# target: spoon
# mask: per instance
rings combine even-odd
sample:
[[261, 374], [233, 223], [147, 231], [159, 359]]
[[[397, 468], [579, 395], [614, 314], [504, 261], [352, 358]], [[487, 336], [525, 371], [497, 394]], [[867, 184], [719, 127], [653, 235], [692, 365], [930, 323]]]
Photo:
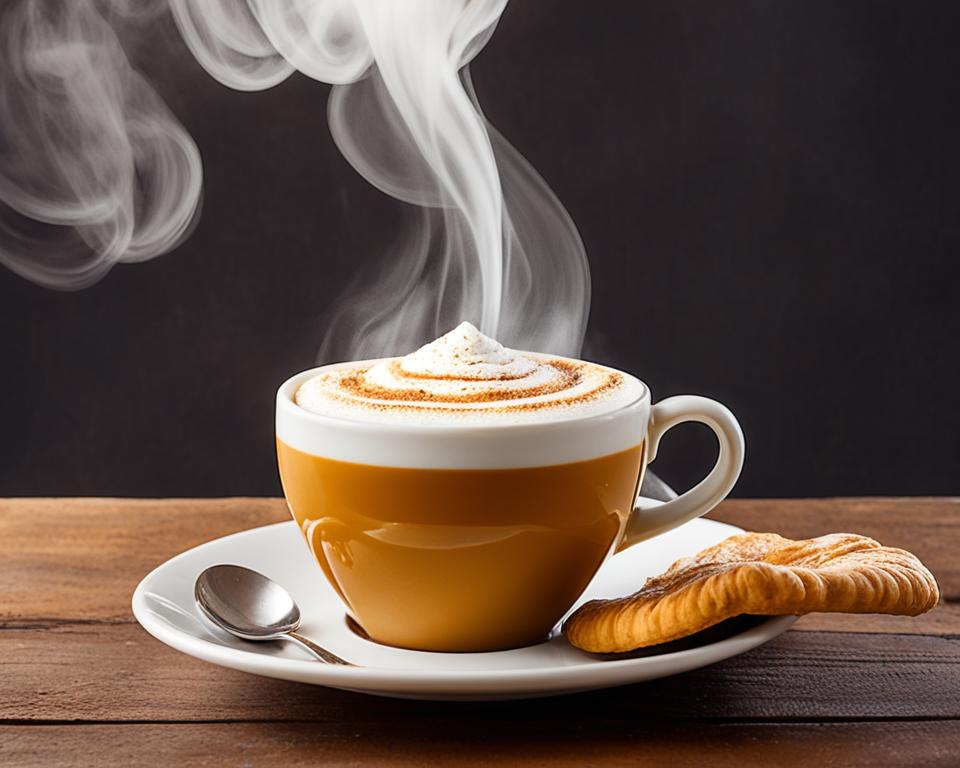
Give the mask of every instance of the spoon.
[[233, 635], [248, 641], [293, 640], [307, 649], [324, 662], [337, 665], [356, 666], [323, 648], [296, 632], [301, 622], [300, 610], [290, 594], [281, 586], [262, 574], [242, 566], [222, 564], [206, 568], [196, 580], [194, 592], [195, 600], [205, 616], [215, 624]]

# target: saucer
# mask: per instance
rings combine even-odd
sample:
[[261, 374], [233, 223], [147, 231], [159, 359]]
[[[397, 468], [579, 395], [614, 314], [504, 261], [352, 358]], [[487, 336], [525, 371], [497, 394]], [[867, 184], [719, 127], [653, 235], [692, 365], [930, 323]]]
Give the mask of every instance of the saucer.
[[[678, 642], [624, 657], [603, 658], [586, 654], [570, 646], [555, 628], [552, 638], [540, 644], [512, 650], [484, 653], [432, 653], [389, 647], [362, 638], [348, 626], [343, 605], [314, 562], [294, 522], [290, 521], [244, 531], [205, 543], [172, 558], [145, 577], [133, 594], [132, 609], [139, 623], [158, 640], [186, 654], [225, 667], [265, 676], [390, 697], [441, 700], [488, 700], [549, 696], [623, 685], [685, 672], [746, 652], [783, 633], [796, 617], [753, 618], [748, 616]], [[200, 613], [193, 599], [194, 580], [203, 569], [217, 563], [239, 564], [261, 572], [286, 587], [300, 605], [303, 620], [299, 632], [358, 667], [331, 666], [317, 661], [292, 642], [252, 643], [236, 639], [210, 624]], [[678, 558], [691, 555], [743, 530], [726, 524], [700, 518], [649, 541], [641, 543], [607, 560], [578, 603], [601, 597], [623, 596], [638, 590], [646, 578], [663, 571]], [[644, 506], [658, 503], [643, 499]]]

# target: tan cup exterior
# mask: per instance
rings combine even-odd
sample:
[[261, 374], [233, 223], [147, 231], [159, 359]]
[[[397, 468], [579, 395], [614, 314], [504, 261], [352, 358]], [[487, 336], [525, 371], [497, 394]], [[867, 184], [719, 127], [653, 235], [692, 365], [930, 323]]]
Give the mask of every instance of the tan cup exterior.
[[[670, 514], [658, 513], [680, 499], [644, 513], [633, 510], [649, 451], [663, 430], [651, 430], [649, 390], [635, 403], [601, 417], [502, 427], [456, 427], [377, 425], [320, 416], [301, 410], [293, 400], [297, 387], [317, 370], [294, 376], [279, 389], [277, 405], [277, 454], [282, 484], [289, 508], [324, 576], [344, 602], [346, 611], [375, 642], [419, 650], [453, 652], [494, 651], [542, 642], [580, 596], [604, 561], [617, 550], [706, 512], [722, 495], [695, 510], [675, 508]], [[684, 419], [707, 420], [688, 413]]]

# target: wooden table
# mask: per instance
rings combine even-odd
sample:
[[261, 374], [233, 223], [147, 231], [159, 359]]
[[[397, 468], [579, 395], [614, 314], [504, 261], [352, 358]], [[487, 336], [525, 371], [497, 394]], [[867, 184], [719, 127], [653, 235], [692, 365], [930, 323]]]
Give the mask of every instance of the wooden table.
[[748, 528], [801, 538], [839, 530], [863, 533], [918, 553], [939, 578], [944, 601], [922, 618], [818, 615], [802, 618], [792, 630], [762, 648], [711, 667], [664, 680], [576, 696], [520, 702], [472, 704], [395, 701], [261, 678], [212, 666], [180, 654], [153, 639], [135, 623], [130, 610], [130, 596], [141, 576], [175, 553], [223, 534], [287, 518], [283, 502], [275, 499], [163, 500], [0, 500], [0, 764], [5, 766], [276, 765], [343, 764], [481, 765], [495, 760], [509, 764], [787, 766], [960, 766], [960, 499], [730, 500], [712, 516]]

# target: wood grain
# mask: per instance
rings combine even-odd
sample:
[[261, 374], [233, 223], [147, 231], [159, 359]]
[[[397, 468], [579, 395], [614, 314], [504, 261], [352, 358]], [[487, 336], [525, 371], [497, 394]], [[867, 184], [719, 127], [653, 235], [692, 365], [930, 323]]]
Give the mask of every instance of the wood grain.
[[161, 645], [134, 623], [128, 602], [135, 586], [148, 571], [177, 552], [231, 532], [288, 519], [281, 499], [146, 500], [0, 500], [0, 766], [187, 764], [274, 765], [458, 764], [682, 764], [791, 766], [860, 765], [954, 766], [960, 748], [960, 499], [730, 500], [712, 515], [752, 530], [772, 530], [796, 539], [844, 529], [915, 551], [937, 575], [945, 601], [924, 617], [818, 615], [803, 617], [789, 633], [743, 656], [677, 677], [612, 690], [531, 702], [464, 704], [394, 701], [250, 676], [199, 662]]
[[[0, 632], [0, 656], [5, 662], [0, 720], [45, 721], [77, 720], [138, 721], [325, 720], [340, 719], [353, 723], [389, 722], [389, 729], [426, 717], [439, 725], [466, 717], [505, 722], [532, 712], [530, 703], [458, 705], [392, 701], [251, 676], [190, 659], [155, 641], [136, 625], [73, 625], [40, 630], [7, 630]], [[917, 635], [889, 635], [803, 632], [787, 634], [754, 651], [701, 670], [637, 686], [540, 702], [533, 711], [556, 728], [577, 728], [584, 712], [601, 711], [605, 720], [622, 725], [652, 719], [787, 721], [799, 719], [930, 718], [960, 717], [960, 639]]]
[[150, 570], [179, 552], [209, 540], [244, 529], [289, 519], [283, 499], [141, 500], [137, 499], [17, 499], [0, 501], [0, 618], [0, 622], [42, 619], [101, 620], [106, 621], [131, 620], [130, 598], [136, 585]]
[[[21, 768], [45, 768], [51, 765], [117, 768], [145, 765], [203, 765], [312, 767], [317, 765], [340, 766], [377, 765], [409, 766], [490, 765], [578, 767], [590, 765], [679, 766], [798, 768], [856, 765], [865, 768], [955, 768], [960, 748], [960, 727], [954, 722], [794, 724], [772, 726], [759, 724], [636, 724], [627, 732], [615, 730], [586, 717], [575, 730], [545, 729], [541, 722], [520, 720], [505, 726], [488, 723], [437, 726], [425, 719], [403, 731], [391, 730], [386, 737], [374, 726], [364, 724], [354, 727], [337, 720], [321, 723], [156, 724], [0, 727], [0, 765]], [[597, 732], [595, 738], [584, 737], [594, 727]]]
[[877, 614], [854, 614], [828, 613], [810, 614], [799, 618], [790, 631], [795, 632], [813, 631], [822, 632], [873, 633], [882, 634], [921, 634], [960, 637], [960, 602], [945, 602], [941, 600], [941, 604], [930, 612], [919, 617], [897, 616]]

